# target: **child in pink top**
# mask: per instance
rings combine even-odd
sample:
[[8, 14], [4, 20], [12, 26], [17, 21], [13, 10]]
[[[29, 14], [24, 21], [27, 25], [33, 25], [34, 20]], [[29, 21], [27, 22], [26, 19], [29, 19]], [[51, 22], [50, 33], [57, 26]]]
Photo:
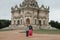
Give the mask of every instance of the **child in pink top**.
[[32, 36], [32, 29], [30, 29], [29, 32], [29, 36]]

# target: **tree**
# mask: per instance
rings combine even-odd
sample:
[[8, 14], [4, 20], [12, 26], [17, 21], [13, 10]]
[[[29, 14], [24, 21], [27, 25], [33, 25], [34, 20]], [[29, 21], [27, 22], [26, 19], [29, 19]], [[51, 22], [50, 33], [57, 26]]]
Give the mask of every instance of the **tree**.
[[8, 27], [10, 25], [11, 21], [9, 20], [0, 20], [0, 29], [3, 28]]
[[53, 20], [48, 23], [53, 27], [60, 29], [60, 23], [57, 21], [53, 21]]

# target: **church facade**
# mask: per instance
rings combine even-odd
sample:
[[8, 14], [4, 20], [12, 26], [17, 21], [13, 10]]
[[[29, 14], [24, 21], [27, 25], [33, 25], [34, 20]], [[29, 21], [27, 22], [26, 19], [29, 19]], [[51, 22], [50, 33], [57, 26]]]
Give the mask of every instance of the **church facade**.
[[25, 0], [22, 2], [23, 3], [18, 6], [16, 5], [15, 7], [11, 7], [11, 27], [14, 28], [18, 28], [22, 29], [26, 28], [26, 25], [32, 25], [33, 27], [33, 29], [41, 29], [39, 28], [46, 29], [50, 27], [48, 27], [49, 25], [49, 7], [46, 7], [43, 5], [42, 4], [40, 8], [36, 0]]

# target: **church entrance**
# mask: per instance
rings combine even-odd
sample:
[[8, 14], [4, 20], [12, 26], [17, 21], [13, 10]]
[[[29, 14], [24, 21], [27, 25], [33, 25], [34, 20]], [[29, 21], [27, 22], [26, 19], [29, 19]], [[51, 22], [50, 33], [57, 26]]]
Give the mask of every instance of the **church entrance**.
[[28, 17], [26, 20], [26, 24], [30, 24], [30, 19]]

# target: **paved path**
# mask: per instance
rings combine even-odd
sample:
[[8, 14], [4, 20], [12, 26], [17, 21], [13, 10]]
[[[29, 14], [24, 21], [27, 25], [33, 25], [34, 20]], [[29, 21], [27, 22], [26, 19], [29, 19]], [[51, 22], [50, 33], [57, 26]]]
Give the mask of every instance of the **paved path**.
[[25, 33], [20, 33], [23, 31], [21, 30], [22, 31], [17, 30], [15, 31], [8, 31], [0, 32], [0, 40], [60, 40], [60, 35], [47, 34], [36, 34], [34, 32], [32, 37], [27, 37], [26, 38]]

